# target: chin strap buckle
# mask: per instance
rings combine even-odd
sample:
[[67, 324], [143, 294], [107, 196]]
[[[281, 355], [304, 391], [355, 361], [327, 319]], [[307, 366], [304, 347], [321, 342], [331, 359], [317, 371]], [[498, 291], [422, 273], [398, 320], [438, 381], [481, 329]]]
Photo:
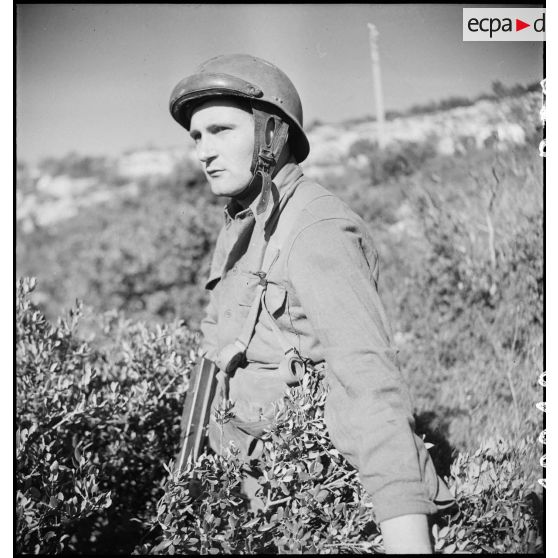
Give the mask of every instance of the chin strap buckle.
[[270, 149], [266, 147], [262, 147], [258, 155], [258, 161], [260, 167], [264, 173], [269, 173], [272, 167], [274, 168], [277, 162], [273, 153]]

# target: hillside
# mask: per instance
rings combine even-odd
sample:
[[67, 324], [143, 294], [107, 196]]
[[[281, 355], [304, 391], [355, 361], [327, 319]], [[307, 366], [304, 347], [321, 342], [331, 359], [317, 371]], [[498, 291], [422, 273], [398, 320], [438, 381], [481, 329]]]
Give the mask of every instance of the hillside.
[[[443, 364], [460, 370], [470, 361], [463, 346], [488, 342], [485, 367], [501, 350], [491, 346], [491, 335], [504, 339], [504, 348], [526, 331], [539, 346], [542, 314], [542, 167], [536, 135], [540, 96], [530, 92], [525, 96], [452, 109], [441, 113], [400, 118], [387, 123], [388, 145], [380, 152], [372, 139], [374, 123], [315, 127], [310, 133], [312, 152], [303, 169], [339, 195], [368, 222], [381, 257], [382, 273], [380, 287], [402, 351], [423, 342], [429, 370]], [[114, 161], [70, 160], [69, 174], [34, 174], [34, 188], [20, 189], [20, 203], [27, 211], [18, 211], [17, 274], [35, 276], [39, 280], [35, 298], [50, 316], [55, 316], [80, 298], [93, 312], [119, 309], [132, 318], [167, 321], [177, 318], [196, 330], [207, 298], [203, 289], [213, 245], [221, 222], [223, 201], [212, 196], [193, 160], [193, 152], [143, 150], [126, 154]], [[441, 337], [421, 339], [429, 331], [437, 331]], [[463, 428], [460, 436], [470, 437], [470, 428]], [[440, 351], [451, 354], [437, 357], [441, 362], [431, 361]], [[97, 175], [81, 177], [90, 167]], [[432, 394], [425, 384], [424, 396], [431, 400]], [[524, 268], [518, 284], [512, 279]], [[478, 328], [488, 319], [487, 331]], [[481, 317], [472, 313], [478, 305]], [[449, 145], [457, 151], [448, 154]]]
[[[462, 499], [464, 510], [436, 547], [471, 551], [532, 552], [541, 545], [532, 524], [537, 513], [528, 506], [525, 494], [540, 495], [543, 414], [535, 404], [542, 400], [543, 332], [543, 159], [539, 156], [541, 95], [532, 92], [429, 114], [401, 116], [386, 122], [386, 148], [378, 149], [373, 121], [314, 126], [309, 133], [312, 152], [303, 169], [346, 201], [367, 222], [380, 256], [380, 293], [393, 327], [401, 368], [414, 396], [418, 432], [434, 445], [431, 451], [441, 475], [451, 475], [453, 489]], [[182, 486], [165, 484], [167, 501], [161, 505], [158, 481], [166, 474], [160, 465], [174, 457], [180, 400], [185, 387], [167, 390], [173, 381], [180, 385], [196, 353], [198, 327], [207, 298], [203, 288], [222, 215], [223, 201], [211, 195], [190, 151], [146, 149], [111, 159], [73, 156], [44, 162], [40, 168], [18, 167], [17, 275], [37, 277], [36, 290], [22, 289], [22, 345], [31, 337], [34, 344], [21, 353], [22, 368], [31, 376], [45, 364], [59, 383], [60, 358], [69, 358], [68, 375], [85, 375], [115, 410], [115, 419], [96, 407], [84, 433], [99, 436], [99, 464], [106, 457], [112, 476], [101, 486], [114, 486], [115, 503], [101, 522], [106, 538], [94, 544], [110, 547], [115, 517], [134, 512], [144, 519], [142, 534], [146, 536], [157, 506], [167, 507], [158, 520], [178, 530], [184, 509], [171, 508]], [[357, 527], [332, 534], [319, 517], [341, 505], [343, 515], [357, 500], [356, 491], [346, 496], [331, 493], [331, 509], [314, 503], [321, 547], [348, 550], [359, 536]], [[216, 548], [225, 553], [230, 535], [240, 545], [250, 545], [250, 522], [225, 527], [212, 524], [222, 504], [234, 514], [232, 502], [218, 499], [216, 487], [206, 526]], [[80, 321], [72, 314], [63, 325], [42, 340], [46, 326], [27, 298], [53, 321], [73, 306], [77, 297], [85, 303]], [[254, 522], [254, 539], [287, 529], [288, 523], [271, 516]], [[206, 461], [203, 473], [228, 483], [232, 468]], [[33, 416], [37, 398], [24, 377], [22, 387]], [[289, 533], [294, 544], [315, 544], [302, 533]], [[68, 409], [81, 397], [81, 385], [68, 380], [74, 390]], [[131, 451], [141, 456], [127, 467], [121, 468]], [[118, 476], [124, 474], [126, 491], [118, 492]], [[65, 343], [63, 357], [57, 352], [58, 338]], [[126, 548], [129, 553], [139, 536], [133, 535]], [[69, 445], [74, 434], [73, 425], [66, 432]], [[378, 547], [369, 543], [360, 550], [375, 551]], [[106, 420], [109, 430], [95, 430]], [[292, 478], [292, 495], [300, 488]], [[120, 436], [128, 446], [120, 449]]]
[[[17, 177], [17, 220], [23, 232], [31, 232], [34, 228], [46, 226], [74, 217], [84, 208], [118, 199], [138, 196], [142, 185], [173, 179], [188, 181], [199, 179], [200, 171], [191, 143], [187, 142], [184, 148], [164, 149], [149, 148], [132, 151], [115, 158], [95, 158], [70, 154], [62, 160], [43, 162], [42, 168], [30, 168], [20, 162]], [[428, 155], [465, 156], [472, 151], [494, 146], [498, 151], [526, 144], [540, 132], [540, 114], [542, 98], [540, 92], [530, 92], [518, 97], [505, 97], [499, 100], [481, 100], [471, 106], [455, 108], [431, 114], [398, 117], [387, 121], [385, 125], [385, 141], [387, 149], [397, 154], [411, 144], [428, 144]], [[365, 174], [376, 147], [377, 130], [375, 121], [366, 121], [357, 123], [315, 125], [308, 133], [311, 147], [310, 157], [302, 165], [306, 175], [327, 183], [343, 177]]]

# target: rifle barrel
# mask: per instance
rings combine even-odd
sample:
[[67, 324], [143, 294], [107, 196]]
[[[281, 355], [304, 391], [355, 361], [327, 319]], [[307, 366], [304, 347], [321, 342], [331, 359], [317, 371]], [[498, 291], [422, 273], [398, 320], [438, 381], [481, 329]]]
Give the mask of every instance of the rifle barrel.
[[181, 450], [179, 456], [177, 466], [179, 472], [183, 470], [185, 464], [189, 461], [195, 461], [201, 453], [203, 443], [207, 434], [207, 426], [210, 418], [211, 404], [215, 391], [217, 383], [216, 379], [218, 368], [212, 361], [202, 357], [192, 372], [189, 388], [186, 395], [182, 419], [182, 433], [183, 437]]

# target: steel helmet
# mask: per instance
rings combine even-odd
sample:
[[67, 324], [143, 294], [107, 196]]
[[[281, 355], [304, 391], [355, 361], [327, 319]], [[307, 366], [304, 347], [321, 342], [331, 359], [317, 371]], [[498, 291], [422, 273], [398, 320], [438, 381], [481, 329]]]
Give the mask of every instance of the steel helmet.
[[303, 128], [303, 113], [299, 95], [291, 81], [284, 72], [272, 64], [254, 56], [244, 54], [219, 55], [205, 62], [191, 75], [181, 80], [172, 91], [169, 106], [172, 116], [181, 125], [189, 131], [192, 108], [205, 98], [222, 96], [243, 98], [253, 102], [252, 106], [257, 105], [276, 109], [289, 126], [289, 141], [292, 152], [297, 162], [305, 160], [309, 152], [309, 143]]

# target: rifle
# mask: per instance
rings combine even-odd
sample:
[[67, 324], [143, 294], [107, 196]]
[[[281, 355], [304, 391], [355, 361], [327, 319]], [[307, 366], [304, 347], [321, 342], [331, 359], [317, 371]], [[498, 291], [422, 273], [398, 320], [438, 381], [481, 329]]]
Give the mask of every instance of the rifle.
[[211, 405], [216, 389], [218, 367], [210, 360], [202, 357], [192, 371], [190, 381], [190, 385], [186, 395], [181, 422], [181, 449], [177, 457], [175, 470], [181, 472], [188, 461], [195, 462], [201, 453], [203, 444], [207, 435], [207, 428], [209, 421]]

